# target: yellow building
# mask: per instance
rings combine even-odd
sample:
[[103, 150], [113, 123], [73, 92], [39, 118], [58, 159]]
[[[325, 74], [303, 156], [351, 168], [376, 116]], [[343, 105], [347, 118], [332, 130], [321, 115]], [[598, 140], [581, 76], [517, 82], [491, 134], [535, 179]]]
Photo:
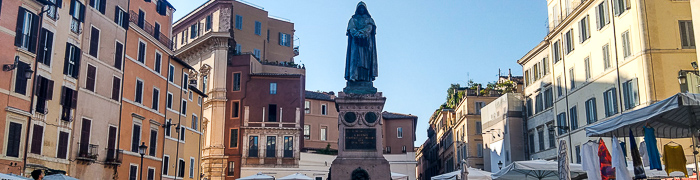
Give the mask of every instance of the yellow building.
[[678, 71], [691, 68], [691, 62], [697, 61], [692, 29], [684, 28], [692, 25], [689, 1], [575, 0], [548, 0], [548, 33], [542, 42], [517, 62], [522, 65], [525, 76], [525, 93], [528, 121], [528, 146], [530, 159], [552, 159], [556, 157], [552, 138], [567, 139], [571, 144], [571, 162], [579, 163], [581, 158], [577, 156], [581, 144], [589, 140], [585, 135], [584, 127], [598, 121], [603, 121], [627, 111], [635, 110], [671, 96], [681, 91], [678, 82]]

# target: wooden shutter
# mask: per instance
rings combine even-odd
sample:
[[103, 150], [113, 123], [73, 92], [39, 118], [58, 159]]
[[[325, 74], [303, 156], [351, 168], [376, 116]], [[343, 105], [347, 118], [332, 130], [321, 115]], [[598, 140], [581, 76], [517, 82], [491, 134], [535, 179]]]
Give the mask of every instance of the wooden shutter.
[[71, 0], [69, 12], [69, 14], [73, 16], [73, 17], [77, 17], [75, 15], [76, 11], [75, 13], [76, 0]]
[[15, 81], [15, 92], [21, 94], [26, 94], [27, 85], [27, 81], [28, 81], [25, 77], [25, 71], [28, 67], [29, 69], [29, 64], [19, 61], [16, 68]]
[[79, 20], [81, 23], [84, 22], [85, 9], [86, 9], [84, 4], [83, 4], [79, 2], [78, 2], [77, 6], [78, 5], [80, 6], [79, 19]]
[[64, 86], [62, 86], [61, 93], [60, 101], [60, 105], [66, 106], [67, 105], [66, 100], [68, 98], [67, 95], [67, 90], [68, 88]]
[[90, 0], [89, 3], [90, 6], [92, 7], [96, 7], [95, 4], [95, 0]]
[[39, 16], [36, 15], [32, 13], [30, 13], [30, 14], [32, 18], [30, 30], [29, 40], [29, 44], [28, 51], [34, 53], [36, 53], [36, 46], [38, 33], [39, 21]]
[[152, 156], [154, 156], [156, 155], [157, 135], [157, 131], [155, 130], [151, 130], [150, 134], [150, 138], [149, 147], [148, 146], [149, 151], [148, 154]]
[[138, 153], [138, 146], [139, 146], [141, 126], [139, 125], [134, 125], [132, 130], [132, 134], [131, 151], [134, 152]]
[[121, 80], [119, 78], [115, 77], [113, 77], [112, 98], [113, 100], [118, 101], [119, 101], [121, 85]]
[[86, 85], [86, 89], [87, 89], [94, 92], [95, 90], [96, 72], [96, 67], [93, 66], [88, 64], [87, 72]]
[[58, 0], [56, 1], [56, 5], [58, 8], [62, 8], [62, 3], [63, 5], [62, 0]]
[[83, 119], [82, 121], [82, 125], [80, 133], [81, 133], [80, 137], [80, 141], [79, 152], [80, 154], [87, 153], [88, 153], [88, 150], [90, 142], [90, 133], [91, 121], [87, 119]]
[[7, 147], [6, 154], [8, 156], [15, 157], [19, 157], [20, 139], [21, 138], [22, 124], [11, 122], [10, 123], [10, 127], [9, 127]]
[[91, 29], [89, 49], [89, 54], [94, 57], [97, 57], [99, 48], [100, 32], [99, 30], [94, 27], [91, 28]]
[[15, 46], [16, 46], [20, 47], [22, 44], [22, 33], [25, 27], [23, 26], [25, 13], [26, 13], [26, 9], [22, 7], [19, 7], [17, 18], [15, 36]]
[[46, 89], [46, 99], [48, 100], [52, 100], [53, 94], [54, 93], [53, 89], [54, 85], [54, 81], [50, 80], [46, 80], [48, 81], [47, 86], [45, 89]]
[[71, 89], [70, 91], [72, 92], [71, 101], [71, 108], [75, 109], [77, 105], [78, 91], [74, 90]]
[[80, 48], [74, 46], [73, 50], [74, 52], [74, 56], [73, 56], [75, 64], [75, 68], [73, 69], [72, 76], [73, 77], [77, 79], [79, 75], [80, 65], [81, 61], [82, 53]]
[[43, 138], [43, 126], [35, 124], [33, 125], [32, 142], [31, 140], [32, 145], [30, 151], [31, 153], [36, 154], [41, 154], [41, 150], [43, 145], [42, 136]]
[[103, 14], [105, 14], [106, 8], [106, 1], [108, 0], [101, 0], [99, 5], [100, 9], [99, 11]]
[[159, 105], [159, 92], [158, 90], [154, 88], [153, 90], [152, 99], [152, 109], [157, 110]]
[[59, 134], [59, 138], [57, 154], [56, 156], [57, 158], [66, 159], [67, 157], [68, 139], [68, 133], [64, 132], [60, 132]]
[[122, 44], [118, 42], [116, 43], [115, 52], [115, 58], [114, 67], [121, 70], [122, 63], [123, 57], [123, 44]]
[[40, 43], [37, 55], [38, 57], [38, 61], [50, 66], [52, 57], [53, 39], [53, 32], [47, 30], [42, 28], [42, 30], [40, 36]]
[[71, 48], [72, 44], [68, 43], [67, 42], [65, 48], [65, 52], [64, 65], [63, 74], [68, 75], [70, 75], [68, 71], [69, 64], [70, 58]]
[[117, 128], [112, 126], [110, 126], [108, 131], [107, 158], [110, 159], [116, 159], [116, 147], [115, 149], [116, 144]]
[[123, 28], [128, 30], [129, 28], [128, 29], [129, 25], [129, 13], [125, 11], [122, 11], [125, 13], [122, 13], [122, 17], [123, 21], [121, 25]]

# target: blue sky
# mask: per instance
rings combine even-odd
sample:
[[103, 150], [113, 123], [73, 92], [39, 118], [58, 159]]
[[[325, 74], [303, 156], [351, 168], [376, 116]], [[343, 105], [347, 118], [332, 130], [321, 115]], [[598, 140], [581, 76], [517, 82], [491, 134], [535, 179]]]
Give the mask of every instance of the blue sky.
[[[416, 115], [418, 119], [416, 146], [420, 146], [427, 137], [426, 132], [431, 114], [445, 101], [447, 88], [453, 83], [465, 84], [470, 79], [483, 83], [497, 80], [499, 67], [504, 74], [511, 68], [514, 75], [522, 75], [522, 67], [515, 62], [541, 41], [546, 34], [547, 9], [545, 0], [443, 0], [439, 1], [425, 0], [366, 0], [366, 4], [377, 26], [377, 42], [379, 74], [374, 84], [387, 99], [384, 111]], [[306, 89], [339, 92], [345, 85], [344, 70], [347, 41], [345, 34], [347, 24], [359, 1], [335, 0], [269, 0], [263, 1], [249, 0], [248, 2], [262, 7], [271, 15], [291, 20], [295, 25], [295, 45], [300, 46], [300, 55], [295, 58], [296, 63], [304, 64], [307, 70]], [[177, 20], [207, 0], [169, 0], [176, 9], [174, 19]]]

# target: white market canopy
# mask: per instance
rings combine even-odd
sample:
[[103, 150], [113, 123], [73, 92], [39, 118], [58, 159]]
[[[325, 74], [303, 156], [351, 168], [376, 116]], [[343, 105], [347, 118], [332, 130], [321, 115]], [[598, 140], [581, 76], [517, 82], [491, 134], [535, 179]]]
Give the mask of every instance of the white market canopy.
[[312, 180], [314, 179], [303, 174], [297, 173], [296, 173], [277, 179], [280, 180]]
[[260, 172], [255, 175], [241, 178], [236, 179], [238, 180], [274, 180], [274, 177], [267, 175], [263, 174]]
[[391, 172], [391, 179], [394, 180], [408, 180], [408, 175], [401, 174], [399, 173]]
[[585, 128], [587, 137], [610, 137], [614, 135], [618, 137], [628, 137], [630, 128], [636, 137], [644, 134], [644, 126], [648, 124], [655, 129], [655, 134], [657, 138], [689, 138], [693, 129], [700, 129], [700, 94], [684, 93], [678, 93], [678, 94], [640, 109], [625, 113], [605, 121], [598, 122]]
[[0, 180], [31, 180], [31, 179], [16, 175], [12, 174], [4, 174], [0, 173]]
[[54, 175], [50, 175], [43, 177], [43, 180], [79, 180], [79, 179], [64, 175], [65, 174], [52, 174]]
[[431, 180], [457, 180], [461, 179], [461, 170], [456, 170], [458, 171], [455, 171], [439, 175], [431, 177]]
[[[558, 179], [558, 163], [554, 161], [536, 160], [532, 160], [530, 161], [517, 161], [510, 164], [492, 175], [492, 179], [517, 180], [535, 179], [542, 180], [544, 179], [549, 180], [554, 180]], [[572, 178], [586, 173], [582, 170], [582, 166], [579, 164], [570, 164], [570, 170]]]
[[469, 167], [468, 170], [467, 180], [492, 180], [492, 173], [490, 172], [484, 171], [480, 169], [477, 169]]

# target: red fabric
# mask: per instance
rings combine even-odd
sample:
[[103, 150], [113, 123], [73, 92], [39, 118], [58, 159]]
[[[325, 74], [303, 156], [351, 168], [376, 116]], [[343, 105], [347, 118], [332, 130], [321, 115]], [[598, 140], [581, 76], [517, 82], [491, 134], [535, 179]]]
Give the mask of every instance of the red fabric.
[[599, 138], [599, 145], [598, 154], [600, 161], [601, 175], [602, 180], [614, 180], [615, 178], [615, 168], [611, 166], [611, 156], [603, 140]]

